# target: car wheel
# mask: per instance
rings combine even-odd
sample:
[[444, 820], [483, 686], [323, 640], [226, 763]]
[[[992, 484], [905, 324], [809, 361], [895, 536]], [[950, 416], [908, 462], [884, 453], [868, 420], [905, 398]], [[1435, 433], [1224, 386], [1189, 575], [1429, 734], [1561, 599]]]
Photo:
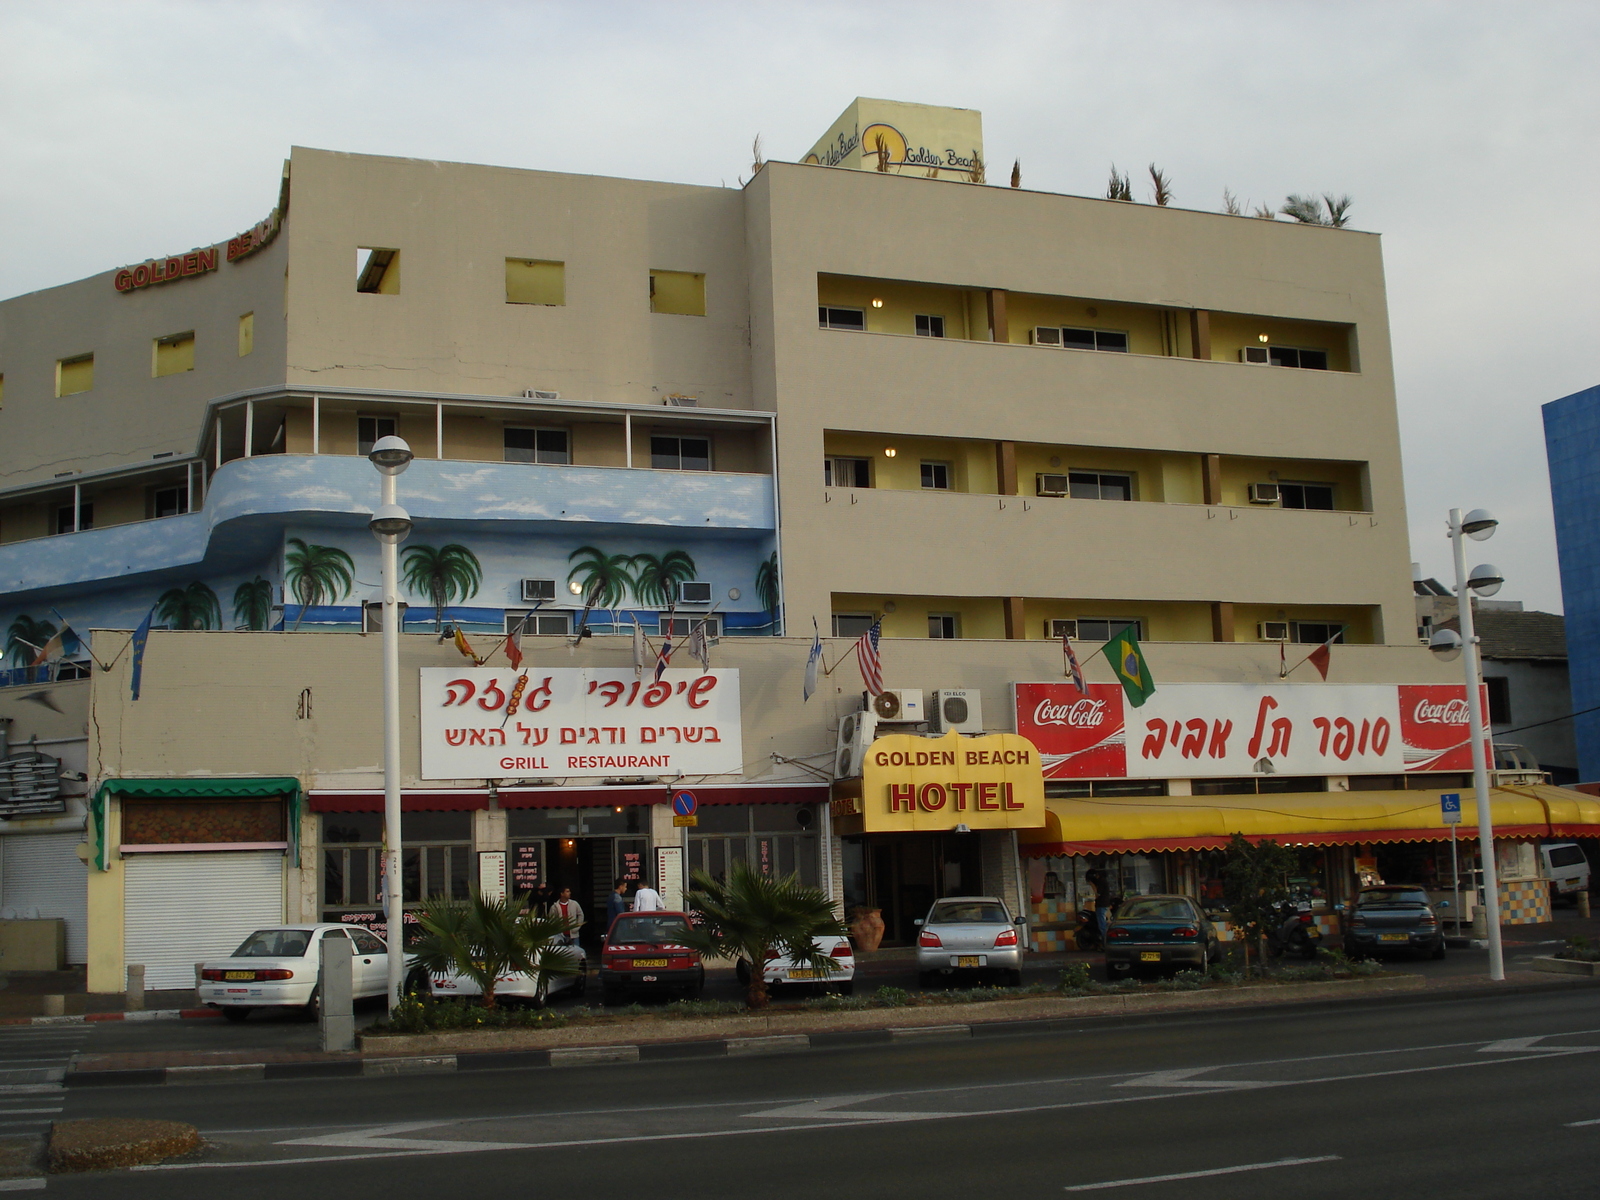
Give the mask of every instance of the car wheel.
[[313, 988], [309, 1000], [302, 1010], [303, 1019], [314, 1022], [319, 1020], [321, 1007], [320, 994], [320, 984]]
[[737, 980], [742, 987], [749, 987], [751, 980], [751, 970], [750, 965], [746, 960], [742, 959], [737, 960], [735, 968]]
[[833, 989], [838, 995], [845, 996], [853, 995], [854, 991], [854, 982], [851, 980], [834, 985]]
[[431, 983], [429, 973], [421, 968], [413, 968], [406, 978], [402, 994], [408, 996], [424, 996], [429, 994], [431, 990]]
[[1021, 987], [1023, 983], [1023, 971], [1019, 968], [1004, 971], [1003, 978], [1004, 986]]
[[1431, 952], [1430, 958], [1434, 960], [1443, 960], [1446, 956], [1447, 947], [1445, 942], [1442, 937], [1438, 944]]
[[934, 977], [934, 972], [928, 971], [918, 971], [918, 987], [925, 990], [933, 987]]
[[1127, 977], [1131, 974], [1131, 964], [1125, 963], [1114, 963], [1108, 962], [1105, 966], [1105, 973], [1108, 981], [1114, 982]]
[[529, 1006], [536, 1009], [542, 1009], [547, 1006], [549, 993], [549, 977], [541, 972], [533, 994], [528, 1000]]
[[588, 986], [588, 977], [586, 966], [580, 968], [579, 972], [575, 979], [572, 989], [574, 995], [581, 998], [587, 994]]
[[223, 1016], [229, 1021], [235, 1023], [242, 1022], [247, 1019], [252, 1009], [240, 1007], [229, 1007], [221, 1009]]

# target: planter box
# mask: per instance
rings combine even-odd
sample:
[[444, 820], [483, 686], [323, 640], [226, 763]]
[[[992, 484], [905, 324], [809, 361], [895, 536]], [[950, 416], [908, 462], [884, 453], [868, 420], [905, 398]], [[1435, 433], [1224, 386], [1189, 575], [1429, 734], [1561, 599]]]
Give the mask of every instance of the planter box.
[[1532, 968], [1537, 971], [1588, 977], [1600, 976], [1600, 963], [1564, 959], [1551, 956], [1538, 956], [1532, 959]]

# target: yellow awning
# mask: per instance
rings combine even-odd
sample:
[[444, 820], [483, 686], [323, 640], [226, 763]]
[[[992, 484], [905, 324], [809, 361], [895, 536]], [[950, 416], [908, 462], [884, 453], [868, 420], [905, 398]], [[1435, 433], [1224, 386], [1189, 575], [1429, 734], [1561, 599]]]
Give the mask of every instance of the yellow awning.
[[[1252, 840], [1271, 838], [1284, 844], [1309, 845], [1448, 840], [1451, 833], [1440, 817], [1440, 790], [1421, 790], [1221, 796], [1046, 798], [1046, 826], [1017, 834], [1023, 853], [1031, 857], [1071, 854], [1222, 848], [1237, 832]], [[1492, 807], [1497, 838], [1600, 836], [1600, 800], [1579, 792], [1543, 784], [1492, 788]], [[1462, 791], [1462, 821], [1457, 836], [1476, 837], [1478, 815], [1471, 788]]]

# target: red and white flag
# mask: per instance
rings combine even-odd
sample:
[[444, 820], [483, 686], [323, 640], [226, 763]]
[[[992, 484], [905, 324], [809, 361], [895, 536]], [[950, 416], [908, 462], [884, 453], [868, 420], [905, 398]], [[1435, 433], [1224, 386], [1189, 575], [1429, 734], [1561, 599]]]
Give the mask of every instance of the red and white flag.
[[879, 652], [879, 640], [881, 636], [881, 620], [877, 620], [858, 640], [855, 647], [865, 688], [870, 695], [875, 697], [883, 692], [882, 668]]
[[1063, 634], [1062, 643], [1066, 672], [1072, 679], [1075, 686], [1080, 694], [1085, 696], [1089, 695], [1089, 689], [1079, 663], [1070, 642], [1070, 638]]

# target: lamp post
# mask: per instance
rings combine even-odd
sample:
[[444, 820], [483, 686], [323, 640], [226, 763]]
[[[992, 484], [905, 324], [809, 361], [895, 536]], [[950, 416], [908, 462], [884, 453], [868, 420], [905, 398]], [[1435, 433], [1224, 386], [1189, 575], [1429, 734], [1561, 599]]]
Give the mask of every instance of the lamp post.
[[1458, 508], [1449, 512], [1449, 536], [1452, 542], [1460, 631], [1438, 630], [1430, 640], [1430, 649], [1443, 661], [1453, 660], [1459, 653], [1463, 658], [1475, 794], [1477, 803], [1481, 863], [1490, 979], [1497, 982], [1505, 979], [1487, 751], [1484, 741], [1479, 651], [1472, 611], [1472, 595], [1494, 596], [1504, 581], [1498, 569], [1486, 563], [1466, 572], [1463, 536], [1480, 541], [1491, 537], [1499, 522], [1485, 509], [1472, 510], [1464, 516]]
[[385, 821], [385, 894], [387, 902], [387, 990], [390, 1011], [399, 1003], [404, 969], [403, 889], [401, 871], [403, 841], [400, 784], [400, 705], [397, 548], [412, 529], [411, 517], [396, 501], [396, 477], [405, 471], [414, 456], [407, 443], [395, 435], [378, 438], [368, 457], [381, 476], [380, 504], [368, 524], [379, 544], [381, 556], [384, 749]]

